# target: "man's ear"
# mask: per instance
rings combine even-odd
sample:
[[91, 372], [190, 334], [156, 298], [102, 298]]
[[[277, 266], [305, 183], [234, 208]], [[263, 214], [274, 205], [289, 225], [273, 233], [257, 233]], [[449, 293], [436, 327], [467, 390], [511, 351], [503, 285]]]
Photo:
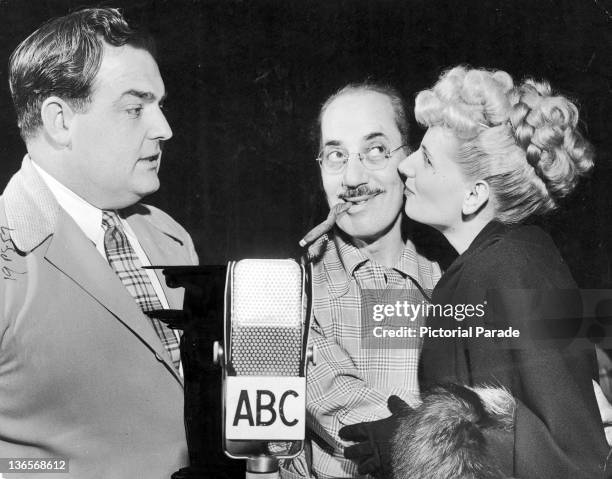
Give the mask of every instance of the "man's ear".
[[490, 191], [488, 183], [483, 180], [478, 180], [473, 184], [471, 189], [467, 192], [463, 202], [462, 209], [463, 215], [468, 216], [476, 213], [486, 204], [489, 199]]
[[70, 146], [71, 134], [70, 127], [72, 123], [75, 113], [72, 107], [64, 100], [55, 96], [51, 96], [44, 100], [41, 107], [41, 117], [45, 134], [55, 143], [60, 147], [66, 148]]

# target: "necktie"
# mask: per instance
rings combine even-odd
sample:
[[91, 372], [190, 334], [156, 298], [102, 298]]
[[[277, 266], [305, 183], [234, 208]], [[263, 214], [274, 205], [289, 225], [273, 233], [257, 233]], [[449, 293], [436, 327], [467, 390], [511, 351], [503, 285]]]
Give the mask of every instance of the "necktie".
[[[103, 211], [102, 226], [105, 232], [104, 237], [105, 252], [109, 263], [119, 278], [145, 314], [149, 311], [163, 308], [156, 293], [146, 272], [142, 267], [137, 255], [131, 246], [126, 236], [117, 213], [113, 211]], [[168, 352], [176, 369], [179, 370], [180, 358], [179, 343], [173, 331], [163, 323], [157, 319], [149, 317], [150, 322], [165, 348]]]

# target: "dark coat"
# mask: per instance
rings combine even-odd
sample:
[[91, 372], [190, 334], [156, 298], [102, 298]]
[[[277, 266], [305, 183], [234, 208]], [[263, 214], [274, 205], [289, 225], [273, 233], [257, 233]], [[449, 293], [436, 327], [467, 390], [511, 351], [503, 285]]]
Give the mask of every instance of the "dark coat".
[[513, 451], [510, 443], [508, 457], [499, 458], [501, 463], [510, 465], [508, 473], [522, 479], [560, 478], [577, 479], [609, 477], [611, 471], [603, 472], [608, 450], [591, 380], [596, 378], [596, 362], [591, 348], [568, 346], [579, 328], [582, 312], [579, 291], [567, 267], [550, 237], [537, 226], [508, 227], [492, 221], [481, 231], [465, 253], [459, 256], [442, 277], [433, 293], [432, 303], [441, 305], [484, 304], [484, 317], [465, 318], [461, 323], [450, 317], [428, 317], [428, 325], [434, 328], [453, 329], [480, 326], [489, 329], [515, 328], [521, 332], [522, 339], [459, 338], [439, 339], [426, 338], [422, 355], [420, 377], [423, 389], [437, 382], [455, 382], [471, 385], [487, 384], [505, 386], [517, 400]]

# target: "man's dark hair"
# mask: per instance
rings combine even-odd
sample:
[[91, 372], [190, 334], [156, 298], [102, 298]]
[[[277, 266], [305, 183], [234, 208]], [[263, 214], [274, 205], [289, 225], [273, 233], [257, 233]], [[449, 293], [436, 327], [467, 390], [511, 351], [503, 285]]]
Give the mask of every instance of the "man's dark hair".
[[104, 42], [116, 47], [127, 45], [142, 49], [155, 56], [155, 47], [152, 39], [148, 34], [132, 29], [125, 20], [119, 10], [110, 8], [89, 8], [74, 12], [62, 17], [52, 19], [44, 24], [21, 43], [12, 54], [9, 61], [9, 84], [21, 134], [24, 139], [33, 136], [42, 124], [40, 111], [43, 101], [50, 96], [55, 95], [65, 100], [76, 110], [81, 112], [85, 110], [91, 100], [92, 87], [102, 61], [104, 46]]
[[331, 103], [336, 99], [346, 94], [365, 92], [372, 92], [381, 94], [389, 98], [394, 112], [395, 120], [396, 125], [401, 135], [402, 143], [407, 145], [409, 129], [405, 111], [405, 103], [399, 92], [394, 88], [390, 86], [366, 81], [361, 83], [351, 83], [342, 88], [328, 98], [321, 107], [317, 122], [317, 126], [316, 137], [318, 141], [318, 147], [321, 148], [321, 122], [323, 114]]

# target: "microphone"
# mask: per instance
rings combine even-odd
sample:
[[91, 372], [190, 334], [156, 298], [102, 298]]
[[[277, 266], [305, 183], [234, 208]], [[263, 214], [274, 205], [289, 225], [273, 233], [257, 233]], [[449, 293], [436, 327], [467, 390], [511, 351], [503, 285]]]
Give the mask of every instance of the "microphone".
[[223, 449], [228, 456], [235, 459], [247, 459], [247, 477], [277, 477], [278, 460], [297, 456], [303, 449], [305, 434], [306, 374], [307, 361], [314, 361], [314, 350], [307, 348], [311, 311], [311, 269], [290, 259], [245, 259], [228, 264], [225, 289], [224, 347], [216, 341], [214, 345], [214, 361], [222, 366]]

